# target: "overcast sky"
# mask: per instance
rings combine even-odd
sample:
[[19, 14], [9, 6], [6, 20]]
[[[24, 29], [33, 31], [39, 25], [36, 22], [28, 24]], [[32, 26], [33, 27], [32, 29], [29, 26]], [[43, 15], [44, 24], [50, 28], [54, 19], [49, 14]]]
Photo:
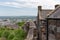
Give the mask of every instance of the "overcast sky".
[[37, 7], [41, 5], [43, 9], [54, 9], [54, 5], [59, 4], [60, 4], [60, 0], [0, 0], [0, 16], [36, 16], [37, 14], [37, 10], [38, 12]]

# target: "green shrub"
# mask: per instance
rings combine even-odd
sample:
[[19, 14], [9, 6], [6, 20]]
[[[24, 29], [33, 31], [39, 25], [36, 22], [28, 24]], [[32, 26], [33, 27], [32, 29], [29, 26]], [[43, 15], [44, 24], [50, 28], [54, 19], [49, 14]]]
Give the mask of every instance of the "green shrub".
[[0, 30], [0, 38], [1, 36], [3, 32], [4, 31]]
[[19, 39], [21, 40], [25, 38], [26, 36], [26, 32], [24, 32], [24, 31], [20, 29], [15, 31], [15, 36]]
[[12, 40], [15, 36], [14, 34], [10, 34], [8, 37], [8, 40]]
[[26, 32], [24, 30], [20, 29], [15, 29], [13, 30], [9, 29], [9, 30], [5, 28], [1, 28], [3, 29], [0, 28], [0, 39], [2, 37], [6, 38], [6, 40], [24, 40], [26, 36]]
[[24, 25], [25, 22], [19, 22], [16, 24], [20, 26]]
[[11, 40], [20, 40], [16, 37], [15, 37]]
[[7, 38], [8, 38], [8, 37], [10, 33], [8, 30], [4, 30], [4, 31], [1, 36]]

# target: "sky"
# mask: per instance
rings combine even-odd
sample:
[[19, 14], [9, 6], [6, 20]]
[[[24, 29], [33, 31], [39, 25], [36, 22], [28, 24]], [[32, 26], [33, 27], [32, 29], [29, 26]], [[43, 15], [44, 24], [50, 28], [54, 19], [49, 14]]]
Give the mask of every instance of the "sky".
[[60, 4], [60, 0], [0, 0], [0, 16], [37, 16], [38, 10], [38, 6], [42, 6], [43, 9], [54, 9], [54, 5], [59, 4]]

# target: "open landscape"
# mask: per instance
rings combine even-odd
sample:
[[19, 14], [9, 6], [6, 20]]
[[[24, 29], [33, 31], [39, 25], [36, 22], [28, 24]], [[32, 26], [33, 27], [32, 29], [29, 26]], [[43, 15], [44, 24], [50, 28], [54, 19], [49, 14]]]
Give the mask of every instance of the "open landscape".
[[[0, 17], [0, 40], [24, 40], [26, 38], [27, 34], [27, 31], [26, 33], [24, 29], [23, 31], [23, 27], [25, 23], [26, 21], [27, 23], [26, 19], [28, 19], [28, 22], [30, 20], [35, 20], [36, 18], [37, 17], [30, 18], [32, 17], [26, 17], [28, 16], [24, 17]], [[25, 19], [24, 20], [24, 18], [25, 18]], [[33, 18], [34, 18], [35, 19], [33, 19]], [[17, 20], [16, 21], [16, 19], [17, 19]], [[18, 22], [18, 20], [19, 20], [19, 21]]]
[[0, 40], [60, 40], [60, 0], [0, 0]]

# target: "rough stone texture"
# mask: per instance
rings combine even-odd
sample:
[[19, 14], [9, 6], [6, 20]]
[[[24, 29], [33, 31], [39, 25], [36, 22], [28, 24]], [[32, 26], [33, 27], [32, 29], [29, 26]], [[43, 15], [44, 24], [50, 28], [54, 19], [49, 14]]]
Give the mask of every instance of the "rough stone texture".
[[35, 23], [30, 21], [29, 24], [29, 30], [27, 36], [25, 40], [37, 40], [37, 30], [35, 24]]
[[23, 25], [22, 29], [26, 32], [30, 31], [29, 30], [29, 22], [27, 22]]

